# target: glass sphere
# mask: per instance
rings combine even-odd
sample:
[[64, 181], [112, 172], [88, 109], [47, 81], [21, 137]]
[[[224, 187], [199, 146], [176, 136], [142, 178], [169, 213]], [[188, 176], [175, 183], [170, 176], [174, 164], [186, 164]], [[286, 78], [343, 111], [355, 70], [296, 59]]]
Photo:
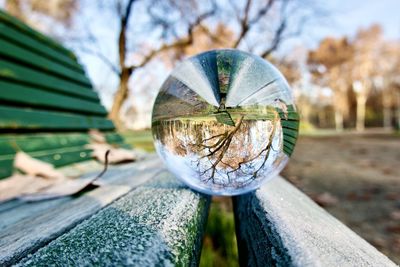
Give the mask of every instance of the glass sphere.
[[191, 188], [207, 194], [218, 195], [238, 195], [254, 190], [264, 182], [278, 174], [287, 163], [297, 139], [299, 123], [299, 118], [290, 89], [284, 77], [275, 67], [265, 60], [257, 56], [237, 50], [227, 49], [205, 52], [185, 60], [176, 67], [161, 87], [153, 108], [152, 119], [152, 129], [155, 147], [170, 171]]

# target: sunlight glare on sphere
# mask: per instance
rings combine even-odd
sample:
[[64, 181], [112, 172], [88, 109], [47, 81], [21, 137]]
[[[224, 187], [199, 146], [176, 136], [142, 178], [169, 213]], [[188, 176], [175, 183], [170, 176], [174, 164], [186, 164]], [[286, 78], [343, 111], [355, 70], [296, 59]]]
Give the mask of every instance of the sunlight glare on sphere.
[[163, 84], [154, 104], [152, 116], [152, 131], [156, 149], [170, 171], [191, 188], [207, 194], [218, 195], [238, 195], [257, 189], [262, 183], [278, 174], [287, 163], [297, 139], [299, 123], [299, 117], [295, 107], [291, 91], [285, 79], [277, 69], [264, 59], [242, 51], [229, 49], [208, 51], [188, 59], [178, 65]]

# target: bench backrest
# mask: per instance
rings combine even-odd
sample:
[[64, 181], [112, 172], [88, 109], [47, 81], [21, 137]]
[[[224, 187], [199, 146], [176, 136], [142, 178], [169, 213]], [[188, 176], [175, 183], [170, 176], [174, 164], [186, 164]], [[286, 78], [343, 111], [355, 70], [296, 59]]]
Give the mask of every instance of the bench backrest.
[[0, 178], [11, 175], [14, 156], [17, 151], [21, 150], [36, 158], [52, 163], [56, 166], [60, 166], [90, 158], [90, 151], [82, 146], [90, 142], [88, 130], [95, 129], [103, 131], [109, 143], [123, 143], [122, 138], [114, 132], [114, 124], [106, 118], [107, 114], [83, 69], [72, 52], [48, 37], [34, 30], [11, 16], [0, 10]]

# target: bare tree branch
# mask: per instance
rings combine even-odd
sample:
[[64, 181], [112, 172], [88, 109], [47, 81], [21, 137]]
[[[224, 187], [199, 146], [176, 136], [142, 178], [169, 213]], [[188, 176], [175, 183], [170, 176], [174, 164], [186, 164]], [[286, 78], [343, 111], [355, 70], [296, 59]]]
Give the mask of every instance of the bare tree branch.
[[119, 76], [120, 75], [120, 71], [118, 67], [106, 56], [103, 54], [98, 50], [96, 50], [96, 51], [84, 46], [81, 46], [76, 48], [83, 52], [97, 57], [98, 58], [112, 70], [115, 74]]
[[243, 38], [244, 38], [248, 31], [250, 29], [248, 19], [249, 21], [249, 14], [252, 1], [253, 0], [247, 0], [246, 4], [245, 5], [243, 17], [240, 19], [240, 23], [241, 31], [237, 39], [233, 45], [232, 44], [233, 48], [237, 48]]
[[247, 0], [244, 10], [244, 14], [242, 18], [239, 21], [241, 29], [241, 31], [237, 39], [232, 46], [233, 48], [237, 48], [248, 33], [251, 29], [253, 25], [259, 22], [268, 12], [276, 1], [274, 0], [268, 0], [265, 5], [261, 8], [259, 10], [255, 16], [254, 18], [250, 19], [249, 17], [251, 6], [252, 0]]
[[270, 46], [261, 53], [260, 56], [264, 58], [268, 57], [271, 53], [277, 49], [280, 44], [284, 39], [284, 33], [287, 28], [289, 15], [285, 13], [289, 0], [285, 0], [282, 2], [281, 11], [281, 19], [279, 25], [275, 31]]
[[120, 31], [118, 40], [119, 56], [119, 62], [121, 70], [125, 68], [126, 47], [126, 33], [130, 16], [131, 14], [132, 7], [133, 3], [137, 0], [129, 0], [125, 10], [125, 15], [121, 16], [120, 23]]
[[274, 34], [274, 37], [272, 41], [270, 46], [263, 52], [262, 52], [260, 56], [264, 58], [268, 56], [274, 51], [278, 48], [279, 44], [281, 43], [283, 39], [282, 37], [285, 30], [287, 26], [287, 23], [286, 18], [284, 18], [277, 29]]
[[197, 18], [194, 22], [189, 24], [187, 31], [187, 35], [184, 37], [175, 41], [175, 42], [169, 44], [165, 44], [158, 48], [153, 50], [146, 55], [143, 59], [142, 62], [137, 65], [133, 65], [128, 68], [130, 72], [134, 71], [135, 69], [143, 67], [145, 65], [154, 58], [161, 53], [171, 49], [183, 47], [191, 45], [193, 42], [193, 30], [198, 26], [200, 26], [203, 21], [211, 16], [215, 14], [215, 9], [211, 9], [211, 10], [204, 13], [198, 16]]

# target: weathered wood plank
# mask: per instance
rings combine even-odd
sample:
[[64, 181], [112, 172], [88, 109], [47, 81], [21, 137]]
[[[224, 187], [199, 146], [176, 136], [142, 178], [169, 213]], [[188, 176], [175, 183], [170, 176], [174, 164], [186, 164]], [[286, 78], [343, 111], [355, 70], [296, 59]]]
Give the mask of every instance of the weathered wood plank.
[[33, 37], [29, 35], [27, 35], [15, 28], [11, 27], [3, 22], [0, 21], [0, 36], [4, 39], [9, 40], [21, 46], [31, 50], [38, 54], [46, 57], [54, 61], [64, 65], [79, 73], [85, 73], [81, 65], [75, 60], [64, 54], [49, 48], [41, 42]]
[[[14, 206], [0, 212], [0, 221], [7, 220], [8, 224], [3, 224], [0, 234], [0, 266], [13, 264], [30, 253], [35, 251], [57, 237], [68, 231], [116, 199], [124, 195], [137, 186], [158, 174], [162, 165], [159, 160], [152, 156], [147, 160], [137, 163], [124, 165], [112, 168], [102, 177], [103, 185], [96, 189], [78, 197], [67, 197], [68, 201], [58, 201], [48, 204], [47, 201], [28, 204], [29, 210], [25, 205]], [[18, 220], [3, 219], [12, 217], [14, 214], [18, 214]], [[98, 171], [87, 174], [93, 176], [98, 175]], [[68, 168], [63, 171], [68, 172]]]
[[383, 266], [395, 266], [395, 264], [343, 224], [317, 205], [305, 195], [282, 178], [279, 177], [267, 183], [255, 192], [234, 198], [235, 220], [239, 250], [239, 257], [241, 266]]
[[6, 60], [0, 55], [0, 77], [11, 80], [18, 83], [19, 82], [23, 83], [28, 84], [34, 87], [36, 86], [50, 90], [70, 95], [77, 96], [84, 98], [90, 101], [98, 102], [99, 100], [97, 94], [93, 91], [91, 87], [84, 86], [59, 77], [36, 70], [32, 69], [27, 66], [23, 66]]
[[85, 130], [92, 129], [111, 130], [115, 129], [113, 123], [105, 118], [92, 116], [81, 116], [68, 113], [39, 110], [35, 110], [23, 108], [0, 106], [0, 127], [4, 129], [53, 129], [76, 130]]
[[91, 84], [88, 78], [82, 73], [77, 72], [63, 65], [59, 64], [55, 61], [49, 59], [27, 49], [25, 49], [16, 44], [0, 38], [0, 47], [2, 47], [0, 54], [22, 62], [31, 66], [32, 68], [39, 69], [45, 72], [52, 73], [82, 84], [85, 86], [91, 87]]
[[38, 264], [53, 265], [94, 266], [92, 265], [117, 266], [133, 265], [138, 266], [197, 266], [201, 249], [201, 241], [208, 213], [210, 198], [190, 190], [177, 180], [167, 171], [159, 174], [156, 178], [149, 181], [115, 202], [78, 226], [29, 257], [23, 260], [19, 265], [26, 266], [34, 266]]
[[10, 81], [0, 80], [0, 100], [4, 100], [10, 102], [38, 108], [57, 109], [72, 111], [75, 113], [86, 114], [105, 115], [108, 113], [100, 103], [96, 103], [82, 99], [49, 91], [43, 90], [39, 88], [27, 85], [14, 83]]

